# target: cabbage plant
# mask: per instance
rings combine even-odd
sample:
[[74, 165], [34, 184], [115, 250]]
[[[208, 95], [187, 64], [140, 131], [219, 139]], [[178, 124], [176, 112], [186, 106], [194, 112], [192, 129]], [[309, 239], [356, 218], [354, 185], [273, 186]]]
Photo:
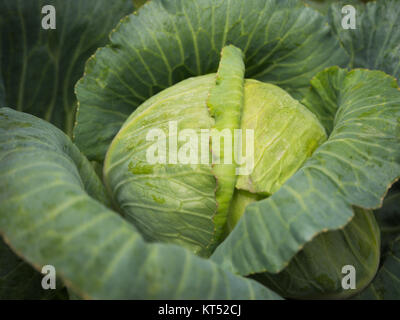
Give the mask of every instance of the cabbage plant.
[[[110, 34], [109, 42], [87, 60], [83, 76], [75, 85], [75, 95], [68, 91], [70, 78], [52, 93], [65, 96], [61, 109], [53, 109], [58, 98], [50, 99], [43, 93], [42, 108], [33, 92], [44, 92], [42, 81], [34, 82], [28, 92], [13, 88], [15, 74], [6, 72], [16, 45], [4, 48], [5, 63], [1, 64], [0, 104], [11, 107], [0, 108], [0, 231], [4, 239], [0, 248], [9, 262], [3, 262], [6, 270], [18, 263], [15, 253], [36, 270], [51, 264], [57, 271], [59, 287], [66, 287], [71, 297], [87, 298], [202, 299], [280, 299], [399, 298], [399, 287], [392, 281], [400, 279], [397, 186], [388, 191], [400, 175], [400, 92], [398, 87], [400, 26], [396, 19], [400, 11], [394, 0], [357, 5], [361, 14], [356, 31], [344, 32], [340, 27], [340, 5], [332, 5], [326, 17], [297, 0], [230, 0], [153, 0], [121, 20]], [[384, 32], [388, 19], [393, 22], [392, 32], [380, 46], [381, 37], [365, 39], [361, 36], [373, 27]], [[132, 8], [124, 0], [110, 5], [116, 16], [125, 14]], [[39, 42], [25, 49], [33, 52], [58, 38], [38, 36]], [[83, 51], [81, 40], [72, 56], [76, 60]], [[356, 273], [349, 286], [345, 276], [348, 269]], [[56, 80], [64, 73], [57, 73], [65, 64], [56, 65]], [[34, 104], [33, 108], [18, 107], [25, 101]], [[22, 67], [21, 71], [34, 79], [34, 75]], [[365, 46], [371, 46], [367, 52], [358, 53]], [[71, 139], [71, 116], [75, 121]], [[0, 276], [0, 286], [8, 281]]]

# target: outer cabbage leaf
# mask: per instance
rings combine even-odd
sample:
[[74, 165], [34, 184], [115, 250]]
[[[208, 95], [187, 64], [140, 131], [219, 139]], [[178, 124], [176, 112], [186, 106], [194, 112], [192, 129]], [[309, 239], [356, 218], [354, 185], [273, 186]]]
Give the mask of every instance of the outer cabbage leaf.
[[[48, 299], [58, 295], [59, 291], [44, 291], [40, 285], [40, 282], [43, 276], [17, 256], [7, 245], [1, 238], [0, 240], [0, 299]], [[0, 65], [0, 107], [5, 106], [5, 92], [1, 69], [1, 63]], [[0, 60], [1, 58], [1, 43], [0, 41]], [[1, 30], [2, 19], [0, 19], [0, 28]]]
[[2, 181], [0, 188], [0, 231], [12, 248], [38, 269], [45, 264], [52, 264], [71, 292], [85, 298], [124, 299], [130, 298], [161, 299], [246, 299], [250, 298], [269, 299], [280, 298], [256, 282], [229, 273], [211, 261], [197, 257], [181, 247], [171, 245], [146, 243], [134, 227], [99, 201], [104, 198], [102, 186], [96, 174], [88, 161], [62, 132], [52, 125], [31, 115], [4, 108], [0, 112], [0, 174]]
[[[0, 5], [0, 36], [1, 40], [0, 69], [3, 76], [6, 93], [6, 105], [0, 105], [2, 107], [6, 106], [38, 116], [50, 121], [69, 134], [72, 134], [72, 127], [75, 119], [76, 99], [74, 92], [74, 84], [83, 75], [84, 64], [91, 54], [100, 46], [104, 45], [111, 30], [123, 16], [133, 12], [132, 0], [75, 0], [71, 1], [59, 0], [1, 0]], [[42, 29], [41, 20], [45, 15], [40, 12], [45, 5], [53, 5], [56, 10], [56, 29]]]
[[400, 300], [400, 237], [393, 241], [388, 252], [384, 257], [380, 268], [374, 280], [365, 290], [355, 297], [355, 299], [370, 300]]
[[356, 29], [343, 29], [341, 25], [342, 16], [341, 7], [349, 2], [343, 2], [332, 5], [328, 14], [330, 23], [350, 57], [350, 62], [349, 66], [352, 68], [364, 68], [381, 70], [399, 79], [400, 75], [400, 7], [397, 0], [381, 0], [368, 3], [365, 5], [356, 5]]
[[[386, 0], [382, 0], [362, 5], [356, 6], [357, 14], [357, 25], [355, 30], [344, 30], [341, 26], [341, 19], [340, 8], [345, 2], [333, 5], [329, 12], [329, 21], [340, 40], [351, 58], [350, 67], [361, 67], [371, 69], [379, 69], [399, 79], [400, 75], [400, 7], [398, 1]], [[400, 230], [396, 229], [397, 224], [389, 226], [384, 221], [387, 217], [386, 213], [391, 211], [390, 216], [393, 216], [393, 200], [389, 200], [384, 202], [382, 209], [377, 212], [377, 217], [382, 229], [382, 244], [385, 248], [396, 236]], [[398, 218], [390, 218], [392, 224]], [[400, 186], [398, 182], [396, 186]], [[389, 195], [392, 196], [393, 192]]]
[[275, 193], [267, 199], [249, 205], [245, 213], [231, 234], [214, 252], [212, 259], [234, 272], [244, 275], [266, 271], [276, 273], [283, 269], [300, 249], [315, 236], [324, 231], [337, 229], [346, 225], [353, 216], [352, 206], [367, 208], [378, 208], [389, 185], [400, 175], [400, 93], [395, 79], [379, 71], [355, 70], [349, 71], [336, 67], [332, 67], [318, 74], [311, 82], [312, 87], [302, 103], [310, 109], [320, 118], [330, 135], [327, 141], [319, 147], [300, 170], [294, 175]]
[[188, 77], [216, 72], [221, 49], [227, 44], [232, 44], [243, 50], [245, 57], [246, 77], [273, 83], [298, 96], [306, 90], [312, 75], [328, 66], [346, 64], [349, 59], [332, 33], [325, 18], [311, 8], [306, 8], [302, 2], [294, 0], [238, 0], [173, 0], [169, 1], [153, 0], [139, 9], [138, 14], [127, 16], [111, 35], [109, 46], [100, 49], [87, 63], [85, 77], [77, 83], [76, 91], [78, 99], [77, 125], [74, 130], [75, 141], [84, 154], [92, 160], [103, 161], [108, 146], [128, 116], [143, 102], [156, 93]]

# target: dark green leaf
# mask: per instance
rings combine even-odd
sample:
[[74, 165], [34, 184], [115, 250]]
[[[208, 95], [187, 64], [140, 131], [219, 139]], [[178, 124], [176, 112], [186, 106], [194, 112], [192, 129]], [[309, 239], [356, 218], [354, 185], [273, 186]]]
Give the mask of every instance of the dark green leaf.
[[400, 6], [397, 0], [383, 0], [355, 6], [357, 14], [356, 17], [356, 29], [343, 29], [341, 25], [342, 16], [341, 7], [344, 2], [332, 6], [329, 11], [329, 19], [333, 29], [339, 38], [351, 58], [350, 67], [354, 68], [357, 67], [381, 70], [399, 79], [400, 75]]
[[[58, 0], [1, 0], [0, 5], [0, 37], [1, 41], [0, 70], [3, 76], [6, 93], [6, 106], [38, 116], [50, 121], [70, 135], [75, 115], [76, 99], [74, 93], [74, 86], [76, 82], [83, 74], [84, 64], [91, 54], [100, 46], [104, 45], [111, 30], [123, 16], [133, 11], [132, 1], [128, 0], [76, 0], [72, 1]], [[43, 29], [41, 22], [44, 16], [41, 12], [43, 5], [53, 5], [56, 10], [56, 29]]]
[[[341, 4], [337, 4], [332, 7], [329, 13], [329, 20], [351, 58], [350, 66], [382, 70], [390, 74], [399, 79], [400, 73], [400, 7], [398, 1], [386, 0], [370, 3], [365, 6], [356, 6], [357, 12], [357, 30], [344, 30], [341, 26], [341, 15], [340, 8]], [[391, 242], [396, 235], [398, 223], [393, 220], [395, 198], [384, 202], [383, 207], [377, 214], [377, 218], [382, 228], [382, 244], [384, 248]], [[393, 188], [389, 196], [393, 197]], [[396, 186], [400, 186], [398, 182]]]

